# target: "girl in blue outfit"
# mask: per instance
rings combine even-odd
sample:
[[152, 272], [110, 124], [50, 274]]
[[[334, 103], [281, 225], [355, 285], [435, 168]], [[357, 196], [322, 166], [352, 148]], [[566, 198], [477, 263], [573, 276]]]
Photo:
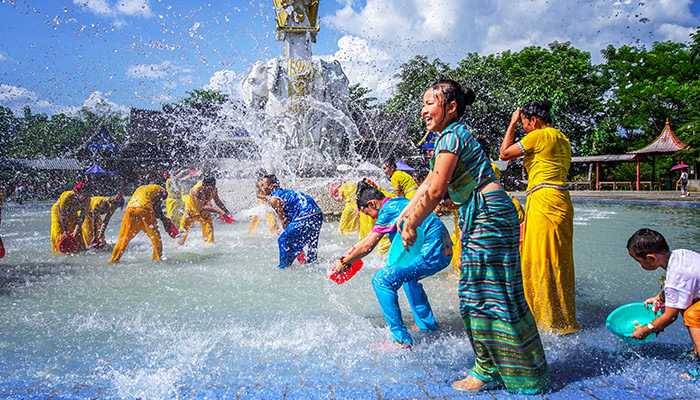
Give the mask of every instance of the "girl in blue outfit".
[[317, 248], [323, 219], [323, 215], [320, 209], [312, 198], [304, 193], [281, 189], [275, 175], [268, 175], [263, 178], [262, 189], [265, 199], [278, 214], [284, 230], [278, 239], [279, 255], [279, 263], [278, 268], [282, 269], [290, 266], [303, 250], [304, 246], [308, 245], [308, 251], [306, 255], [306, 262], [314, 262], [317, 258]]
[[[388, 265], [373, 276], [372, 283], [384, 316], [390, 328], [394, 342], [402, 348], [411, 348], [413, 341], [403, 321], [398, 302], [398, 290], [402, 285], [412, 310], [417, 327], [422, 330], [435, 330], [439, 328], [435, 320], [427, 296], [418, 280], [435, 274], [443, 269], [450, 263], [452, 255], [452, 244], [449, 233], [443, 223], [433, 214], [424, 221], [419, 227], [425, 231], [425, 240], [418, 257], [408, 266]], [[343, 273], [356, 261], [370, 253], [385, 234], [392, 240], [396, 234], [396, 219], [409, 201], [406, 197], [388, 198], [380, 191], [364, 180], [358, 184], [357, 197], [358, 209], [372, 218], [376, 218], [376, 222], [371, 232], [351, 249], [350, 253], [342, 257], [334, 269], [337, 273]]]

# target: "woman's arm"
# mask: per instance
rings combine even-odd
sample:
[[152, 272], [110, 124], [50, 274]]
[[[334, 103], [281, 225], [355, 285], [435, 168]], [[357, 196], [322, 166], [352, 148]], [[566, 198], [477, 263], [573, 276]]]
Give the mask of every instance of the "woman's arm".
[[433, 211], [443, 198], [449, 186], [451, 178], [458, 161], [457, 154], [443, 150], [438, 153], [433, 168], [426, 179], [429, 184], [426, 188], [424, 193], [420, 198], [403, 226], [401, 234], [405, 249], [414, 244], [417, 237], [416, 229]]
[[501, 145], [500, 156], [500, 160], [507, 161], [516, 159], [524, 155], [524, 154], [518, 145], [514, 143], [514, 139], [515, 129], [520, 121], [520, 107], [514, 111], [514, 112]]

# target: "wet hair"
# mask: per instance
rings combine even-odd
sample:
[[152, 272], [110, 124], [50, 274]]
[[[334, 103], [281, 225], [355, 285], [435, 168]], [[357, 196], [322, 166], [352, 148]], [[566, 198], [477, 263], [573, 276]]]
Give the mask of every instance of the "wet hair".
[[263, 169], [261, 168], [256, 171], [255, 172], [255, 178], [258, 180], [260, 180], [269, 174]]
[[208, 186], [212, 186], [216, 185], [216, 178], [212, 175], [207, 174], [203, 179], [202, 181], [204, 185]]
[[457, 120], [461, 119], [465, 111], [466, 106], [472, 104], [475, 100], [475, 92], [470, 88], [463, 89], [459, 83], [450, 79], [442, 79], [435, 82], [431, 87], [435, 96], [442, 100], [442, 104], [444, 109], [453, 101], [455, 101], [457, 106]]
[[548, 124], [552, 123], [551, 109], [553, 105], [551, 101], [547, 100], [540, 101], [532, 101], [523, 105], [521, 108], [521, 114], [528, 118], [536, 117], [544, 122]]
[[362, 181], [358, 182], [357, 187], [357, 205], [359, 211], [368, 206], [367, 205], [368, 201], [373, 200], [383, 200], [386, 196], [377, 188], [375, 184], [367, 179], [365, 177]]
[[383, 162], [384, 163], [388, 165], [390, 167], [396, 169], [397, 167], [397, 165], [395, 157], [392, 155], [388, 156], [387, 156]]
[[264, 176], [263, 175], [263, 180], [268, 180], [271, 187], [278, 188], [279, 186], [279, 182], [275, 174], [269, 174]]
[[635, 232], [629, 239], [627, 243], [627, 248], [630, 253], [639, 258], [644, 258], [649, 254], [663, 254], [671, 251], [664, 237], [660, 233], [650, 229], [642, 228]]

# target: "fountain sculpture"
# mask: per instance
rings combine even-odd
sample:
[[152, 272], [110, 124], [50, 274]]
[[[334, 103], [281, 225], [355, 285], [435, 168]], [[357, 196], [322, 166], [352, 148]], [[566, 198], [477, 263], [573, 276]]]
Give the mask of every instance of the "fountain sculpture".
[[338, 61], [328, 61], [312, 56], [311, 45], [318, 31], [318, 0], [274, 0], [277, 17], [277, 39], [284, 42], [284, 57], [256, 62], [242, 82], [242, 92], [246, 107], [260, 117], [261, 127], [258, 132], [264, 164], [274, 170], [312, 176], [327, 175], [329, 166], [337, 164], [340, 157], [347, 157], [352, 151], [349, 143], [359, 135], [348, 109], [349, 93], [348, 80]]

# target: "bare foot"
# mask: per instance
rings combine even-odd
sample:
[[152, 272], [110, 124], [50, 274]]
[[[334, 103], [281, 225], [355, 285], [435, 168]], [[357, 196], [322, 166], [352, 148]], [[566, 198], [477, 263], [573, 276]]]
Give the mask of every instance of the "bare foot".
[[477, 392], [481, 390], [485, 386], [491, 382], [486, 382], [479, 379], [471, 375], [470, 375], [463, 379], [453, 382], [452, 387], [457, 390], [469, 392]]

